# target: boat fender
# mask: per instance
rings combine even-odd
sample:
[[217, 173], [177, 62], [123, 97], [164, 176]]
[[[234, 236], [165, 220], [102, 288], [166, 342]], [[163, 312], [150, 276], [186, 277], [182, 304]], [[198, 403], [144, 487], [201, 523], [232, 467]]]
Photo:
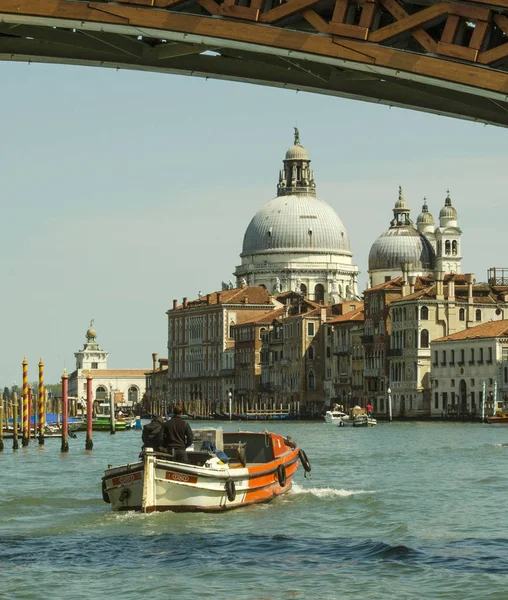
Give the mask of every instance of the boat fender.
[[286, 469], [284, 465], [283, 464], [279, 464], [277, 468], [277, 477], [279, 484], [281, 487], [285, 487], [286, 483]]
[[311, 466], [307, 456], [304, 450], [300, 448], [298, 455], [300, 460], [303, 467], [306, 472], [310, 472], [311, 470]]
[[225, 488], [228, 500], [232, 503], [236, 498], [236, 487], [234, 482], [232, 479], [228, 479], [225, 484]]
[[109, 495], [106, 490], [106, 483], [104, 479], [102, 481], [102, 493], [103, 501], [106, 503], [110, 504], [111, 502]]
[[119, 500], [121, 502], [128, 500], [131, 495], [131, 491], [128, 489], [123, 489], [123, 490], [120, 495]]

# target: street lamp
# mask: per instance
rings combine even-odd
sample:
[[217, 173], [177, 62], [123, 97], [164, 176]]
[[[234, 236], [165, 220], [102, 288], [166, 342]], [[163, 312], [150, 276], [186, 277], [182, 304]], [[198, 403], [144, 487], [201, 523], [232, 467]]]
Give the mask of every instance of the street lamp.
[[392, 422], [392, 405], [391, 392], [391, 388], [389, 387], [387, 388], [388, 398], [388, 403], [389, 417], [389, 421]]

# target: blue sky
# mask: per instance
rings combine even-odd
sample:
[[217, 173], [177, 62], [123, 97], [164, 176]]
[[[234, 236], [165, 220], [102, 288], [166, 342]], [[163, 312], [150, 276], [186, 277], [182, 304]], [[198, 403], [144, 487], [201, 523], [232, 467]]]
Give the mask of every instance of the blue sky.
[[230, 279], [239, 259], [244, 231], [255, 212], [275, 195], [279, 169], [296, 124], [315, 171], [318, 195], [333, 206], [348, 229], [363, 289], [367, 279], [367, 256], [372, 243], [388, 226], [400, 184], [416, 221], [425, 195], [431, 212], [437, 217], [449, 187], [463, 232], [463, 272], [474, 272], [478, 281], [485, 280], [488, 267], [506, 265], [505, 246], [507, 216], [506, 130], [500, 128], [374, 104], [259, 86], [176, 76], [93, 68], [0, 62], [2, 129], [0, 139], [2, 198], [0, 249], [2, 319], [0, 353], [0, 386], [21, 383], [22, 356], [27, 355], [31, 380], [36, 380], [39, 357], [43, 357], [47, 382], [58, 382], [64, 369], [75, 370], [74, 352], [82, 347], [89, 321], [94, 318], [100, 346], [109, 352], [110, 368], [151, 368], [151, 352], [166, 356], [166, 310], [178, 299], [220, 289], [221, 281]]

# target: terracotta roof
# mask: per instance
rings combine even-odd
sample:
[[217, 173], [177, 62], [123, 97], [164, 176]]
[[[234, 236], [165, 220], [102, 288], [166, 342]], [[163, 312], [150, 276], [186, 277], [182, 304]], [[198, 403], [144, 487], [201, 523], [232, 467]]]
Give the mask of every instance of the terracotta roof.
[[[244, 287], [218, 291], [202, 295], [200, 299], [193, 300], [189, 300], [186, 307], [191, 309], [202, 308], [211, 305], [238, 304], [244, 304], [246, 299], [248, 304], [264, 304], [268, 305], [272, 304], [272, 298], [269, 292], [263, 286], [248, 286]], [[180, 310], [184, 309], [183, 304], [176, 306], [176, 310]]]
[[433, 340], [432, 343], [438, 342], [460, 340], [483, 338], [491, 338], [508, 336], [508, 320], [500, 320], [498, 321], [492, 321], [473, 327], [464, 330], [456, 333]]
[[[505, 302], [504, 297], [508, 291], [499, 288], [495, 288], [485, 284], [473, 285], [473, 304], [497, 304], [500, 302]], [[436, 284], [400, 298], [393, 300], [394, 303], [398, 303], [421, 299], [435, 300], [437, 292]], [[454, 293], [455, 302], [460, 303], [468, 303], [468, 285], [456, 285]], [[449, 297], [449, 286], [444, 284], [443, 294], [446, 301]]]
[[344, 322], [358, 321], [362, 322], [365, 318], [364, 309], [365, 308], [361, 307], [356, 309], [335, 317], [327, 321], [327, 324], [332, 324]]
[[250, 324], [271, 324], [274, 320], [278, 318], [284, 314], [285, 310], [283, 307], [278, 309], [272, 310], [265, 313], [262, 313], [247, 321], [242, 322], [235, 325], [234, 328], [242, 327], [242, 326]]

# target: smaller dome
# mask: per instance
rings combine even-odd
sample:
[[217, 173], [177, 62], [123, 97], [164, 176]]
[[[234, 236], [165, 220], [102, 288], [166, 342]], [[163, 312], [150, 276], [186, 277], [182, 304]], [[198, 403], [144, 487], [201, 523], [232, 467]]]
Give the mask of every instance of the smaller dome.
[[406, 211], [409, 210], [409, 207], [403, 196], [402, 188], [403, 187], [399, 186], [399, 195], [394, 207], [397, 210], [402, 210]]
[[308, 161], [309, 157], [307, 152], [304, 147], [299, 144], [295, 144], [288, 149], [285, 156], [285, 160], [304, 160]]
[[412, 263], [414, 268], [417, 270], [423, 271], [432, 269], [434, 265], [434, 251], [429, 241], [411, 226], [404, 227], [392, 227], [380, 236], [377, 239], [372, 246], [368, 257], [369, 271], [378, 270], [399, 270], [401, 263], [406, 262]]
[[448, 190], [448, 194], [445, 201], [445, 205], [441, 210], [439, 216], [441, 218], [457, 219], [457, 213], [456, 209], [452, 206], [451, 199]]
[[424, 198], [424, 203], [422, 207], [422, 211], [418, 217], [417, 220], [417, 224], [430, 225], [434, 225], [434, 219], [432, 215], [428, 210], [428, 206], [426, 201]]

